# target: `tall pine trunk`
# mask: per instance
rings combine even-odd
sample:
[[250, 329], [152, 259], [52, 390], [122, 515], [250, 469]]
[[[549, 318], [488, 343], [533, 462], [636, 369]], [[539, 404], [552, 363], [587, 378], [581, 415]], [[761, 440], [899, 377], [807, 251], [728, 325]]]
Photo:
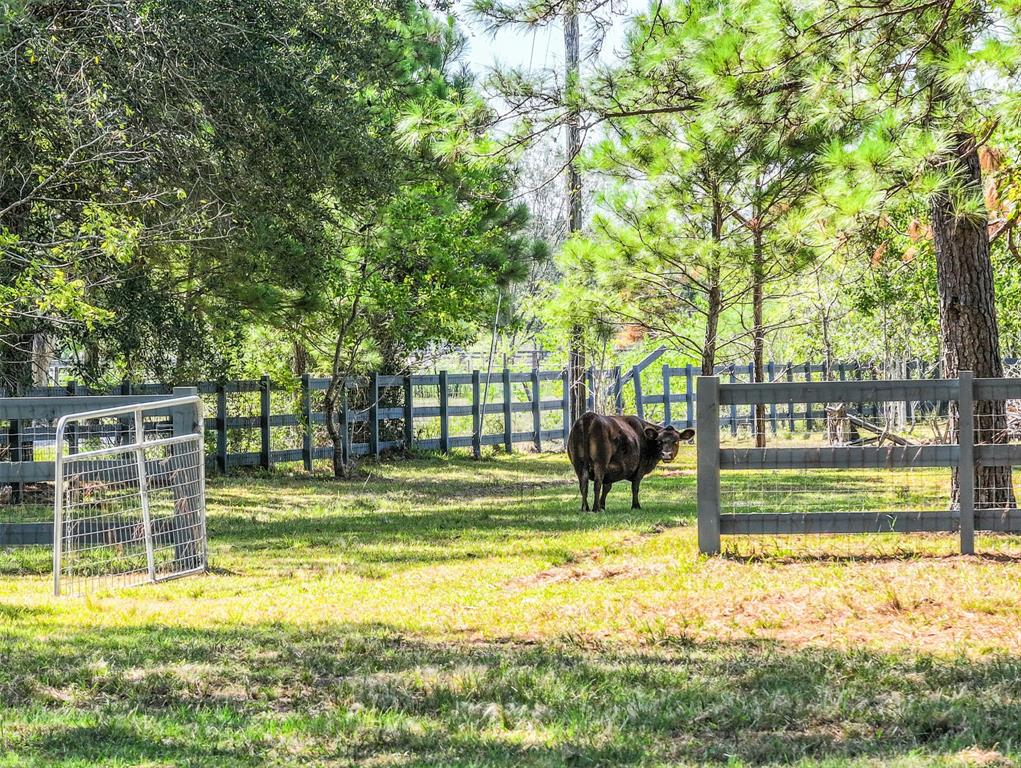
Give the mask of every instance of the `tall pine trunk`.
[[[943, 373], [948, 378], [957, 377], [961, 370], [971, 370], [976, 378], [1001, 377], [1003, 373], [995, 304], [995, 295], [987, 226], [984, 214], [980, 216], [962, 214], [955, 202], [955, 190], [940, 192], [932, 197], [930, 209], [936, 258], [940, 316], [940, 336]], [[954, 146], [946, 161], [946, 171], [955, 181], [954, 186], [963, 193], [982, 199], [981, 171], [975, 137], [968, 133], [958, 133], [954, 139]], [[976, 509], [1016, 507], [1012, 484], [1012, 473], [1009, 467], [978, 467], [975, 481]], [[1006, 442], [1006, 414], [1004, 401], [975, 401], [975, 441], [993, 443]], [[958, 435], [958, 411], [956, 402], [950, 406], [950, 434]], [[959, 502], [958, 478], [955, 470], [952, 481], [951, 503], [956, 507]]]
[[[762, 234], [760, 223], [757, 219], [754, 223], [753, 240], [753, 283], [752, 287], [753, 305], [753, 377], [755, 383], [763, 383], [765, 374], [764, 367], [764, 320], [763, 315], [765, 268]], [[765, 403], [756, 403], [754, 410], [754, 422], [753, 426], [756, 448], [766, 448], [765, 413]]]
[[[713, 375], [717, 351], [719, 322], [723, 307], [723, 295], [720, 283], [721, 271], [717, 262], [709, 268], [706, 278], [707, 292], [706, 324], [701, 363], [701, 375]], [[718, 185], [712, 175], [706, 174], [712, 197], [712, 217], [710, 223], [712, 239], [718, 248], [722, 241], [723, 231], [723, 210]]]

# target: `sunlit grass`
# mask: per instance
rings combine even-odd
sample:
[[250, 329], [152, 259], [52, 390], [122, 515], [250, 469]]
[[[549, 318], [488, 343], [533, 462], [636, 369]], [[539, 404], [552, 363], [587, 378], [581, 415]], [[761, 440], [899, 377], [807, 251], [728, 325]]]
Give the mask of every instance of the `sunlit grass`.
[[[562, 456], [461, 457], [366, 465], [357, 480], [251, 475], [210, 481], [209, 528], [213, 570], [206, 576], [76, 600], [51, 598], [48, 550], [0, 552], [0, 766], [443, 765], [1009, 765], [1021, 758], [1021, 542], [1017, 537], [979, 536], [980, 557], [959, 558], [953, 535], [724, 538], [725, 557], [705, 559], [695, 553], [693, 449], [686, 449], [679, 463], [659, 471], [643, 485], [643, 510], [631, 511], [628, 488], [613, 489], [606, 514], [581, 513], [570, 467]], [[920, 474], [910, 496], [867, 475], [822, 473], [796, 481], [804, 492], [786, 504], [824, 505], [839, 489], [893, 505], [935, 499], [941, 486]], [[736, 487], [746, 502], [760, 498], [763, 484], [788, 482], [776, 473], [752, 473]]]

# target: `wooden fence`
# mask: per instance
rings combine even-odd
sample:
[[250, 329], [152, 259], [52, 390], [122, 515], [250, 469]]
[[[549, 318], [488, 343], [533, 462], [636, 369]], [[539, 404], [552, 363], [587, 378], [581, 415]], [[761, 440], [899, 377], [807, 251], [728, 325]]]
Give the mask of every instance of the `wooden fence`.
[[[1021, 398], [1021, 379], [973, 379], [970, 372], [962, 372], [959, 379], [744, 384], [722, 383], [717, 376], [698, 377], [697, 483], [698, 487], [698, 540], [701, 553], [719, 554], [721, 534], [779, 534], [960, 531], [961, 553], [974, 553], [974, 530], [1021, 533], [1021, 511], [1015, 508], [975, 509], [975, 467], [1008, 467], [1021, 462], [1021, 445], [975, 442], [974, 401], [999, 401]], [[863, 402], [957, 402], [960, 415], [958, 444], [737, 448], [720, 448], [721, 409], [760, 404], [771, 406], [788, 403]], [[777, 471], [815, 469], [871, 469], [877, 471], [876, 483], [883, 483], [880, 473], [884, 470], [921, 467], [945, 467], [958, 469], [958, 508], [940, 511], [852, 512], [819, 512], [721, 513], [721, 473], [736, 470]]]
[[[524, 444], [540, 451], [563, 442], [569, 429], [569, 388], [563, 370], [502, 371], [398, 376], [378, 374], [349, 380], [345, 389], [348, 403], [339, 416], [347, 456], [376, 456], [395, 449], [449, 452], [454, 449], [468, 449], [477, 456], [484, 446], [499, 446], [509, 452]], [[316, 460], [331, 458], [333, 449], [326, 435], [322, 396], [330, 380], [305, 374], [298, 383], [281, 386], [266, 376], [253, 380], [191, 383], [206, 400], [207, 461], [212, 472], [245, 466], [269, 468], [281, 463], [299, 463], [308, 471]], [[680, 427], [697, 426], [695, 379], [703, 373], [698, 366], [652, 366], [666, 350], [660, 349], [632, 368], [588, 369], [588, 408], [609, 412], [627, 412]], [[769, 362], [766, 366], [767, 382], [878, 381], [879, 371], [853, 361], [833, 364]], [[822, 429], [825, 424], [824, 399], [805, 403], [770, 402], [765, 417], [771, 432]], [[46, 429], [0, 409], [0, 421], [8, 420], [7, 441], [10, 455], [31, 453], [34, 445], [46, 439]], [[734, 435], [754, 422], [754, 406], [732, 403], [720, 419], [720, 426]], [[29, 393], [36, 397], [80, 397], [101, 393], [72, 382], [65, 387], [40, 388]], [[135, 397], [169, 394], [174, 387], [160, 384], [124, 384], [111, 394]], [[751, 364], [717, 366], [713, 372], [731, 385], [753, 380]], [[935, 367], [915, 360], [902, 366], [910, 380], [927, 380]], [[866, 417], [878, 415], [879, 402], [857, 402], [857, 412]], [[899, 405], [904, 421], [911, 421], [919, 401], [908, 399]]]

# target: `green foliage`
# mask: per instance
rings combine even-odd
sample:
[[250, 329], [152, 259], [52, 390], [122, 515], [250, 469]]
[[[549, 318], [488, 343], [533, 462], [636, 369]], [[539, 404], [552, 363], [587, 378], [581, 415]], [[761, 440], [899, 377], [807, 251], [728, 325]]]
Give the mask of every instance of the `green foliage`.
[[[9, 350], [24, 348], [35, 334], [47, 334], [78, 360], [78, 374], [93, 379], [114, 375], [168, 379], [237, 372], [245, 326], [264, 325], [312, 342], [321, 332], [336, 282], [337, 252], [353, 247], [349, 231], [339, 238], [335, 222], [357, 226], [379, 259], [405, 260], [405, 268], [379, 271], [380, 299], [394, 315], [407, 311], [407, 326], [433, 329], [407, 342], [411, 350], [437, 335], [457, 340], [470, 337], [468, 316], [479, 307], [463, 298], [474, 287], [490, 298], [489, 286], [512, 275], [494, 252], [495, 232], [511, 233], [521, 226], [521, 211], [498, 211], [475, 200], [504, 194], [508, 171], [502, 165], [491, 172], [451, 160], [464, 135], [434, 131], [431, 152], [412, 139], [410, 115], [422, 110], [478, 109], [481, 103], [462, 74], [448, 71], [461, 43], [451, 19], [441, 21], [415, 2], [348, 0], [311, 3], [306, 0], [157, 0], [139, 7], [88, 2], [69, 8], [50, 2], [6, 6], [0, 53], [6, 108], [0, 116], [0, 246], [0, 343]], [[438, 297], [446, 270], [467, 280], [456, 303], [466, 311], [452, 321]], [[437, 295], [414, 306], [394, 300], [395, 292], [415, 293], [416, 287], [435, 286]], [[4, 353], [9, 377], [24, 383], [27, 354]], [[457, 252], [454, 232], [476, 233], [484, 253]], [[395, 320], [383, 335], [401, 332]]]

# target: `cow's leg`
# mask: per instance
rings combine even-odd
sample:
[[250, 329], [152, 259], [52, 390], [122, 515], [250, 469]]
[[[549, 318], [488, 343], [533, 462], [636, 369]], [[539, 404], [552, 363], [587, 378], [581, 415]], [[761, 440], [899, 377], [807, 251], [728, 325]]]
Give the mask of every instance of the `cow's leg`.
[[588, 498], [588, 482], [589, 478], [587, 469], [583, 469], [578, 472], [579, 485], [582, 503], [581, 506], [581, 511], [589, 511]]
[[600, 503], [599, 505], [601, 510], [605, 511], [606, 507], [606, 499], [610, 490], [612, 487], [612, 482], [606, 481], [604, 480], [602, 488]]
[[600, 511], [603, 509], [602, 502], [605, 497], [603, 490], [603, 474], [597, 467], [593, 473], [594, 485], [594, 500], [595, 511]]
[[641, 506], [639, 502], [639, 490], [641, 478], [632, 479], [632, 509], [641, 509]]

